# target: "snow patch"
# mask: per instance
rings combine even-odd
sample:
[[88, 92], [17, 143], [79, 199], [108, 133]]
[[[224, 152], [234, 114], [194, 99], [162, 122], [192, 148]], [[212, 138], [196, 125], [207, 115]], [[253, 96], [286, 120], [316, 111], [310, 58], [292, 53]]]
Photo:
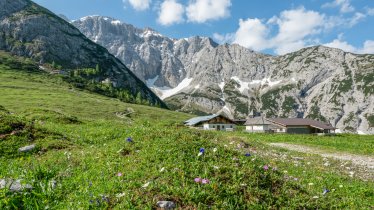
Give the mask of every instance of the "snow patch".
[[221, 82], [218, 86], [219, 86], [222, 92], [223, 92], [223, 89], [225, 85], [225, 82]]
[[111, 21], [111, 24], [116, 25], [122, 24], [120, 23], [122, 22], [118, 20], [115, 20]]
[[200, 88], [200, 84], [197, 85], [193, 88], [198, 89]]
[[357, 130], [357, 134], [362, 135], [368, 135], [368, 134], [360, 130]]
[[153, 36], [163, 37], [164, 36], [159, 33], [155, 31], [151, 30], [145, 30], [142, 34], [138, 35], [143, 38]]
[[163, 88], [153, 86], [153, 88], [160, 92], [160, 97], [163, 101], [164, 99], [176, 94], [185, 88], [189, 86], [193, 79], [194, 78], [186, 78], [180, 83], [179, 83], [177, 87], [171, 89], [170, 87], [161, 87]]
[[266, 84], [270, 86], [271, 87], [280, 83], [282, 80], [272, 82], [270, 79], [271, 78], [265, 78], [261, 80], [254, 80], [249, 83], [249, 84], [253, 85], [254, 84], [259, 84], [264, 85]]
[[241, 88], [238, 88], [241, 93], [246, 89], [250, 89], [247, 87], [249, 86], [249, 82], [245, 82], [241, 81], [238, 77], [235, 76], [230, 78], [233, 80], [234, 80], [239, 83], [240, 87]]

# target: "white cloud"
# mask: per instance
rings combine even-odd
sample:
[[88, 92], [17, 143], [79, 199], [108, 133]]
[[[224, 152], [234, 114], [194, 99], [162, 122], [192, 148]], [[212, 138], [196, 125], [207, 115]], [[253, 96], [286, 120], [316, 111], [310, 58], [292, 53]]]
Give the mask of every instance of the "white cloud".
[[322, 6], [324, 8], [332, 8], [339, 7], [341, 13], [345, 13], [354, 12], [355, 10], [355, 8], [350, 4], [350, 0], [334, 0], [333, 2], [327, 3]]
[[[278, 54], [283, 54], [297, 50], [316, 42], [310, 38], [313, 35], [321, 33], [324, 27], [324, 16], [317, 12], [304, 10], [306, 9], [302, 7], [292, 10], [287, 10], [282, 12], [279, 17], [275, 16], [267, 21], [256, 19], [239, 20], [239, 27], [234, 36], [233, 42], [245, 47], [258, 51], [269, 49], [273, 49]], [[271, 38], [269, 35], [274, 26], [279, 30]]]
[[123, 0], [124, 4], [127, 1], [129, 2], [134, 9], [139, 11], [146, 10], [150, 7], [151, 1], [151, 0]]
[[187, 14], [188, 20], [192, 22], [203, 23], [210, 20], [216, 20], [222, 18], [224, 18], [230, 16], [230, 12], [229, 9], [231, 5], [231, 0], [191, 0], [190, 3], [187, 8]]
[[364, 44], [363, 49], [359, 52], [361, 53], [370, 54], [374, 54], [374, 40], [368, 40], [364, 42]]
[[339, 39], [336, 39], [331, 42], [323, 45], [328, 47], [342, 49], [343, 51], [350, 52], [356, 52], [357, 50], [356, 48], [345, 41], [343, 41]]
[[261, 20], [257, 19], [249, 19], [245, 20], [241, 19], [239, 21], [239, 29], [236, 31], [233, 42], [245, 47], [250, 48], [254, 50], [263, 50], [267, 48], [268, 48], [268, 40], [266, 40], [267, 35], [268, 33], [268, 29], [266, 25], [261, 22]]
[[214, 32], [213, 37], [215, 40], [216, 41], [221, 44], [228, 43], [234, 42], [233, 41], [235, 36], [236, 35], [232, 33], [224, 34], [215, 33]]
[[179, 3], [175, 0], [166, 0], [161, 4], [161, 8], [159, 13], [158, 22], [163, 25], [171, 25], [176, 23], [180, 23], [184, 21], [183, 16], [185, 10], [183, 5]]
[[272, 39], [272, 44], [275, 48], [275, 52], [278, 54], [282, 54], [297, 50], [305, 47], [306, 43], [305, 38], [311, 35], [317, 34], [321, 33], [324, 25], [324, 16], [317, 12], [313, 11], [307, 11], [302, 7], [297, 9], [284, 11], [281, 14], [279, 18], [275, 17], [269, 20], [269, 23], [275, 23], [279, 26], [279, 31], [277, 35]]
[[366, 11], [369, 16], [374, 16], [374, 8], [366, 8]]
[[350, 28], [351, 27], [355, 25], [361, 21], [361, 20], [365, 19], [366, 16], [367, 15], [359, 12], [356, 12], [354, 16], [350, 19], [349, 24]]
[[374, 54], [374, 40], [366, 40], [364, 43], [362, 48], [357, 48], [345, 41], [343, 39], [342, 35], [340, 34], [338, 38], [333, 40], [332, 42], [324, 44], [324, 46], [341, 49], [342, 50], [348, 52], [362, 54]]

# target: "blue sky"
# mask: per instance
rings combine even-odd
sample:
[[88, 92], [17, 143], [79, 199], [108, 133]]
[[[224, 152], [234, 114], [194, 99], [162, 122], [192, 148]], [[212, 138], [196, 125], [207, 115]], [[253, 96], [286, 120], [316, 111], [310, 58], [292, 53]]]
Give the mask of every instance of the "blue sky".
[[219, 43], [236, 43], [257, 51], [273, 54], [283, 54], [295, 51], [307, 46], [318, 45], [324, 45], [337, 48], [356, 53], [374, 53], [374, 0], [233, 0], [95, 0], [33, 0], [37, 3], [58, 14], [62, 14], [73, 20], [90, 15], [99, 15], [112, 17], [140, 28], [150, 27], [169, 37], [180, 38], [198, 35], [211, 37]]

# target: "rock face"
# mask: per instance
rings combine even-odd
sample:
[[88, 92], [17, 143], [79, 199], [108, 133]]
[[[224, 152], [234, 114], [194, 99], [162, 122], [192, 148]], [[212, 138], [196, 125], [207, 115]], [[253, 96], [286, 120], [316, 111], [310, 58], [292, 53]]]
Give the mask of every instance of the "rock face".
[[30, 58], [38, 62], [42, 65], [47, 63], [59, 65], [65, 70], [70, 71], [76, 69], [91, 68], [100, 67], [101, 73], [93, 79], [97, 82], [102, 82], [111, 83], [114, 87], [121, 88], [128, 90], [134, 95], [140, 93], [142, 100], [147, 100], [150, 104], [154, 104], [158, 103], [164, 105], [164, 103], [120, 61], [112, 55], [103, 47], [93, 42], [87, 38], [77, 29], [72, 25], [56, 15], [29, 0], [1, 0], [0, 5], [0, 50], [4, 50], [16, 55]]
[[308, 117], [327, 121], [341, 130], [351, 132], [374, 132], [374, 55], [358, 55], [331, 48], [320, 46], [306, 48], [299, 51], [281, 56], [272, 56], [258, 53], [237, 45], [219, 45], [207, 37], [193, 37], [186, 39], [172, 39], [164, 36], [151, 29], [138, 29], [133, 26], [107, 17], [89, 16], [76, 21], [72, 22], [82, 33], [95, 42], [105, 47], [114, 55], [123, 61], [126, 65], [173, 109], [200, 114], [221, 112], [231, 117], [245, 117], [254, 112], [260, 112], [267, 117]]

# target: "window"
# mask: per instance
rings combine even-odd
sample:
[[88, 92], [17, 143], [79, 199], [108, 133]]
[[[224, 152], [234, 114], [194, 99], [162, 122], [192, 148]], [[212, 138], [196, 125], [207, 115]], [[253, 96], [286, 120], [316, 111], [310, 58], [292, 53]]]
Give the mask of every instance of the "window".
[[215, 128], [214, 124], [213, 127], [214, 128]]
[[232, 128], [232, 125], [230, 125], [230, 128]]
[[283, 130], [283, 128], [280, 128], [279, 131], [282, 132]]

